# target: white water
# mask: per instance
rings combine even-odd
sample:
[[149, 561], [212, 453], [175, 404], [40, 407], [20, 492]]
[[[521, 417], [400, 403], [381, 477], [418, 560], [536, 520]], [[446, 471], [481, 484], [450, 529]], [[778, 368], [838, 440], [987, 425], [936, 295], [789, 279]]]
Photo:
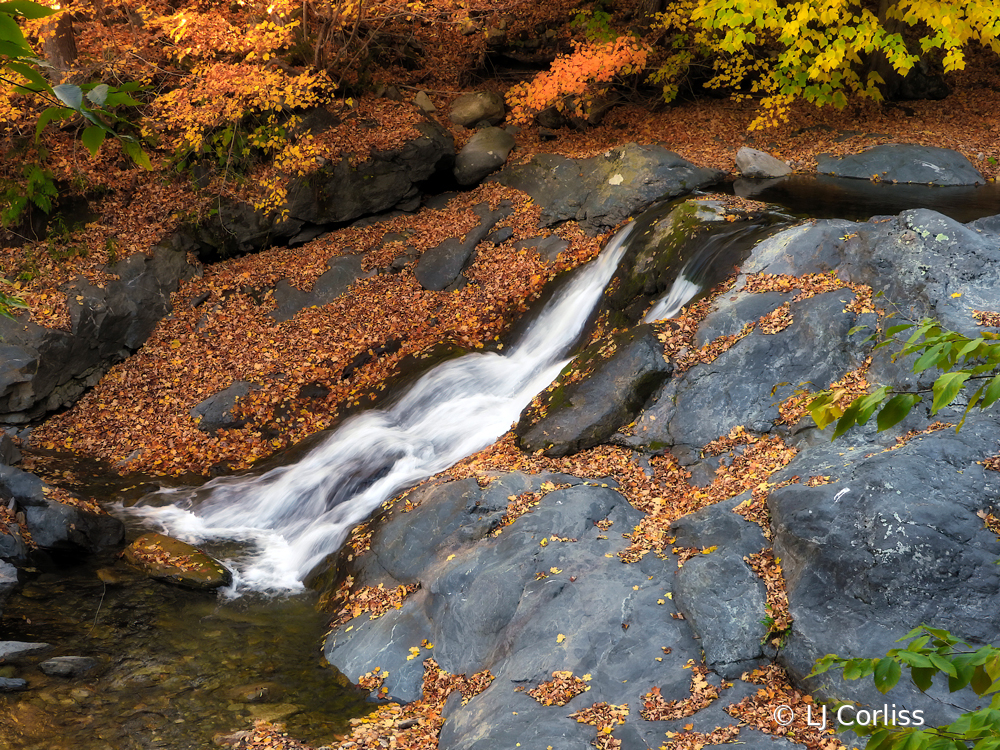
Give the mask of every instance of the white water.
[[137, 505], [122, 511], [161, 526], [168, 534], [195, 543], [223, 539], [249, 543], [249, 552], [243, 557], [226, 561], [236, 574], [230, 596], [246, 591], [275, 592], [301, 590], [303, 578], [325, 557], [339, 548], [352, 528], [392, 495], [488, 446], [508, 430], [531, 399], [556, 377], [626, 250], [626, 241], [635, 226], [632, 222], [613, 237], [599, 257], [552, 299], [518, 342], [505, 353], [472, 353], [442, 364], [425, 374], [393, 406], [352, 416], [300, 461], [260, 475], [214, 479], [199, 490], [163, 491], [157, 497], [173, 504], [164, 506]]
[[646, 314], [642, 321], [648, 323], [675, 317], [681, 310], [683, 306], [701, 291], [702, 286], [686, 277], [690, 264], [686, 264], [682, 269], [667, 294], [656, 302]]

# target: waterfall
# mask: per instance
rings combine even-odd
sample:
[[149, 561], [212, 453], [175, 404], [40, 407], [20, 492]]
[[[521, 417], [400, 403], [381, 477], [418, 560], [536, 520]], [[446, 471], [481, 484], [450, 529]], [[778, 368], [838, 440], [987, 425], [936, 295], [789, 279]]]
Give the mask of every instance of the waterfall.
[[227, 539], [244, 543], [245, 551], [226, 560], [236, 576], [230, 596], [246, 591], [275, 592], [301, 590], [303, 578], [326, 556], [340, 548], [350, 530], [390, 497], [489, 445], [511, 428], [525, 405], [557, 376], [616, 269], [634, 227], [634, 221], [616, 233], [598, 257], [550, 301], [518, 341], [504, 353], [471, 353], [444, 363], [427, 372], [391, 406], [350, 417], [299, 462], [256, 475], [218, 478], [195, 490], [166, 490], [122, 512], [161, 526], [169, 534], [193, 543]]

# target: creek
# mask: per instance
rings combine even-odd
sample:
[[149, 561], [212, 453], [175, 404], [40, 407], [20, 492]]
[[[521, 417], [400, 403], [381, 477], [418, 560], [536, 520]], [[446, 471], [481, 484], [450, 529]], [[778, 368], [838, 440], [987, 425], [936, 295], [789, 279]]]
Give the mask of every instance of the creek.
[[[193, 542], [226, 561], [235, 573], [234, 584], [221, 597], [174, 588], [133, 575], [116, 559], [61, 565], [58, 559], [30, 575], [22, 590], [8, 601], [0, 625], [5, 639], [52, 642], [55, 649], [35, 660], [63, 654], [96, 656], [100, 663], [91, 676], [68, 681], [31, 669], [27, 693], [3, 697], [7, 726], [0, 726], [0, 740], [12, 748], [165, 748], [173, 750], [208, 746], [214, 734], [239, 729], [255, 718], [281, 719], [293, 736], [318, 745], [345, 729], [347, 719], [365, 711], [364, 698], [330, 669], [321, 666], [318, 645], [324, 629], [302, 580], [339, 548], [348, 533], [389, 497], [488, 445], [510, 428], [524, 407], [567, 363], [624, 252], [636, 221], [617, 233], [594, 261], [564, 284], [506, 351], [473, 353], [437, 365], [385, 406], [350, 417], [293, 464], [213, 480], [199, 487], [163, 488], [131, 504], [119, 503], [115, 510], [126, 518], [133, 536], [150, 527]], [[753, 198], [785, 203], [787, 212], [800, 214], [802, 194], [823, 208], [817, 213], [858, 220], [940, 200], [942, 210], [964, 221], [998, 212], [997, 186], [978, 187], [975, 200], [943, 188], [879, 185], [878, 201], [863, 181], [798, 178], [781, 184], [755, 184]], [[738, 235], [723, 235], [695, 256], [651, 317], [669, 317], [699, 291], [705, 264], [727, 253]], [[742, 195], [753, 191], [738, 183], [727, 188]]]

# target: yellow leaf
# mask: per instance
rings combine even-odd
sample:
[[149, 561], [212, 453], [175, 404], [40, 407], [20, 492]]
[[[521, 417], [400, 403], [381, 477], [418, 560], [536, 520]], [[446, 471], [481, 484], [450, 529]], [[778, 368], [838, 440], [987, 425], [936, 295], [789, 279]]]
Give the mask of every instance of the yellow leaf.
[[562, 572], [562, 570], [556, 567], [551, 567], [549, 571], [553, 574], [558, 574]]
[[565, 635], [561, 633], [557, 635], [557, 643], [562, 643], [566, 639]]
[[540, 541], [540, 546], [544, 547], [547, 546], [548, 542], [548, 537], [544, 538]]
[[963, 293], [961, 292], [955, 292], [957, 293], [952, 293], [951, 296], [953, 298], [957, 298], [961, 297]]

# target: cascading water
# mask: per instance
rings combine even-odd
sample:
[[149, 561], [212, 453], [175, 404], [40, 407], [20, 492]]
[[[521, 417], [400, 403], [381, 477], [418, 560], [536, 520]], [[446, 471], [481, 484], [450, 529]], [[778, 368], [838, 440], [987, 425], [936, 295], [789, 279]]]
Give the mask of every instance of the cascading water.
[[250, 550], [244, 558], [226, 560], [236, 573], [231, 595], [244, 591], [281, 592], [303, 588], [302, 579], [326, 556], [340, 547], [349, 531], [389, 497], [494, 442], [513, 425], [526, 403], [556, 377], [617, 267], [635, 224], [631, 222], [613, 237], [597, 259], [550, 301], [518, 342], [505, 353], [472, 353], [445, 363], [426, 373], [393, 406], [360, 414], [346, 421], [299, 462], [256, 476], [219, 478], [198, 489], [157, 492], [156, 506], [141, 503], [122, 512], [159, 524], [170, 534], [194, 542], [222, 539], [248, 543]]

